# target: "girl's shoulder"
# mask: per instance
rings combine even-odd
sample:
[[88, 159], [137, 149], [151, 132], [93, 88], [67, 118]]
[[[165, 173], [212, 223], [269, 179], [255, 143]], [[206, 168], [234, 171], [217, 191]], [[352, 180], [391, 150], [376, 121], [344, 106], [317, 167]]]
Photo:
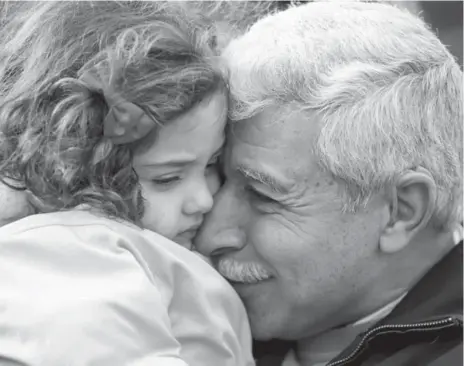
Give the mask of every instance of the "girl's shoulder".
[[130, 257], [143, 268], [151, 272], [155, 269], [163, 267], [162, 263], [174, 261], [187, 264], [191, 261], [200, 262], [194, 254], [161, 235], [145, 230], [130, 222], [115, 218], [111, 218], [85, 208], [66, 211], [31, 215], [0, 227], [0, 253], [12, 243], [24, 252], [29, 246], [42, 251], [48, 251], [65, 256], [71, 252], [76, 260], [81, 255], [85, 257], [94, 256], [104, 253], [106, 257], [123, 255]]
[[56, 275], [65, 274], [71, 269], [79, 276], [89, 272], [94, 274], [95, 279], [106, 271], [114, 271], [128, 264], [133, 267], [137, 262], [132, 254], [132, 248], [136, 248], [141, 238], [136, 234], [144, 232], [134, 225], [124, 222], [120, 222], [82, 210], [71, 210], [68, 211], [31, 215], [0, 227], [0, 257], [27, 264], [32, 270], [37, 266], [46, 267], [49, 273]]
[[[42, 360], [51, 355], [57, 359], [57, 351], [44, 355], [48, 348], [39, 343], [53, 336], [63, 357], [76, 357], [80, 364], [91, 364], [90, 360], [82, 357], [93, 357], [104, 349], [117, 361], [107, 364], [130, 364], [125, 358], [135, 357], [130, 352], [152, 356], [154, 364], [163, 363], [152, 355], [163, 354], [160, 350], [153, 351], [153, 338], [174, 358], [186, 360], [186, 364], [205, 365], [251, 365], [251, 335], [244, 307], [237, 295], [226, 281], [206, 262], [190, 251], [155, 233], [143, 230], [129, 223], [121, 222], [98, 216], [86, 211], [71, 211], [30, 216], [0, 228], [0, 291], [6, 312], [0, 312], [0, 328], [6, 322], [23, 334], [42, 334], [27, 347]], [[87, 354], [78, 353], [73, 340], [79, 340], [82, 349], [91, 349]], [[168, 362], [172, 359], [163, 356], [162, 361]], [[204, 348], [205, 338], [209, 346]]]
[[0, 257], [6, 258], [20, 253], [21, 260], [38, 263], [37, 257], [46, 262], [48, 268], [66, 272], [70, 267], [83, 272], [91, 272], [94, 265], [96, 273], [102, 275], [102, 271], [117, 271], [125, 267], [133, 267], [144, 275], [148, 281], [157, 287], [164, 298], [170, 301], [178, 296], [182, 289], [201, 287], [201, 292], [207, 295], [213, 293], [228, 293], [228, 297], [236, 295], [227, 282], [212, 267], [209, 263], [195, 253], [154, 232], [142, 229], [130, 222], [108, 218], [85, 209], [33, 215], [0, 227]]
[[110, 218], [104, 215], [81, 206], [80, 208], [73, 209], [65, 211], [29, 215], [8, 224], [1, 228], [0, 227], [1, 232], [12, 234], [21, 232], [51, 228], [65, 227], [71, 229], [74, 227], [91, 226], [105, 226], [109, 229], [124, 226], [134, 229], [138, 229], [138, 227], [129, 222]]
[[[113, 251], [121, 242], [137, 240], [137, 233], [143, 232], [140, 228], [128, 222], [114, 220], [87, 210], [76, 210], [30, 215], [0, 227], [0, 243], [14, 240], [21, 246], [33, 245], [40, 248], [52, 250], [56, 253], [70, 246], [74, 253], [88, 251], [89, 247], [103, 251]], [[3, 246], [8, 244], [1, 244], [0, 253]]]

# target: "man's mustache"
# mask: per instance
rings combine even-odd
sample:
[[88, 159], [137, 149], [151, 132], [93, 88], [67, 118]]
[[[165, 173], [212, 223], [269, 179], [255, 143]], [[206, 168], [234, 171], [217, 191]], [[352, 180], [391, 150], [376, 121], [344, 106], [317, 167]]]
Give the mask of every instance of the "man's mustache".
[[221, 275], [227, 279], [234, 282], [251, 283], [256, 283], [270, 278], [273, 276], [265, 268], [256, 262], [252, 262], [242, 263], [230, 258], [220, 258], [216, 263], [216, 268]]

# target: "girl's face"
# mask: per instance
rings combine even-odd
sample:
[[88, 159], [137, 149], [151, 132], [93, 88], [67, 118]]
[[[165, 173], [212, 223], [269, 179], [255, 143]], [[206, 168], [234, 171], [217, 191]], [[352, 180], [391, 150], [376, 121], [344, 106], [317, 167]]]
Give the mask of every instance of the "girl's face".
[[142, 188], [142, 194], [145, 200], [145, 209], [142, 223], [145, 228], [158, 233], [190, 249], [192, 245], [192, 240], [203, 220], [204, 214], [211, 210], [213, 203], [213, 196], [219, 188], [220, 182], [216, 163], [221, 151], [224, 140], [224, 133], [227, 111], [227, 102], [226, 95], [222, 92], [217, 92], [208, 97], [190, 111], [174, 120], [159, 130], [155, 144], [134, 156], [134, 167], [139, 177]]

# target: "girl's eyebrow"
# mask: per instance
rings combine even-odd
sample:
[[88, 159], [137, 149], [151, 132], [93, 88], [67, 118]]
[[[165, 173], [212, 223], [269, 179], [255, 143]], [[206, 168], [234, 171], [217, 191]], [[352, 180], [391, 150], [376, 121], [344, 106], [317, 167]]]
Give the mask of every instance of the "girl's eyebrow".
[[[162, 160], [154, 161], [146, 161], [148, 162], [138, 164], [137, 166], [142, 168], [146, 168], [153, 167], [151, 168], [164, 167], [184, 167], [197, 161], [197, 157], [193, 155], [186, 154], [184, 155], [168, 157]], [[214, 152], [209, 160], [211, 160], [218, 157], [222, 154], [224, 146], [223, 142], [215, 152]]]
[[169, 158], [169, 157], [163, 160], [155, 161], [151, 161], [144, 163], [142, 163], [138, 166], [143, 167], [155, 167], [166, 166], [181, 167], [192, 163], [196, 161], [197, 160], [195, 156], [186, 155], [184, 156], [176, 156]]

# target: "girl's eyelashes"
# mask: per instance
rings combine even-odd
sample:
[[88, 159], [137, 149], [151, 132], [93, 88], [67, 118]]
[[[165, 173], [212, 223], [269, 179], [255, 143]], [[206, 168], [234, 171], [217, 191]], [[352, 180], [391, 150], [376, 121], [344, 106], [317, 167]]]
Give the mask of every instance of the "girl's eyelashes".
[[[161, 188], [167, 188], [178, 183], [182, 180], [182, 177], [178, 175], [172, 175], [168, 176], [164, 176], [157, 178], [152, 178], [150, 179], [153, 184]], [[207, 172], [212, 172], [216, 170], [219, 166], [220, 158], [221, 154], [218, 153], [213, 156], [209, 161], [206, 167]]]
[[151, 180], [155, 185], [162, 186], [169, 186], [178, 182], [181, 178], [178, 176], [170, 176], [172, 177], [155, 178]]

